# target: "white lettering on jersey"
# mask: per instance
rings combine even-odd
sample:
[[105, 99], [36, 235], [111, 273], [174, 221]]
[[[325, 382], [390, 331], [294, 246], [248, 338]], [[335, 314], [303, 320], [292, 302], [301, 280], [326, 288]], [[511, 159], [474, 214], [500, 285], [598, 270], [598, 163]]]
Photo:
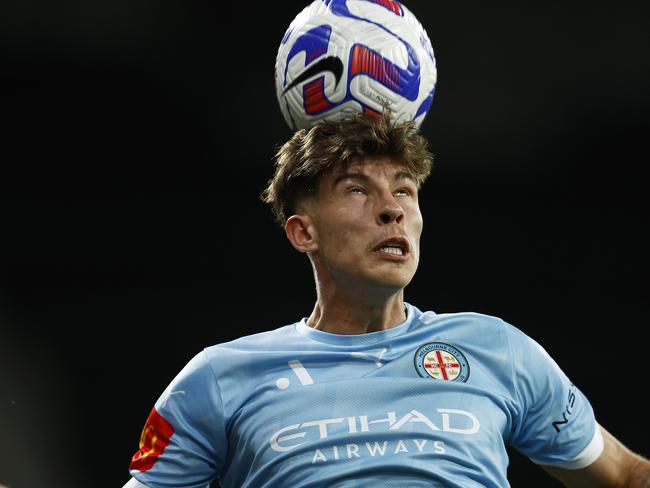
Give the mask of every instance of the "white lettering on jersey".
[[[356, 434], [378, 429], [386, 423], [389, 431], [397, 431], [407, 424], [412, 423], [424, 424], [429, 430], [434, 432], [438, 431], [464, 435], [473, 435], [480, 431], [480, 422], [474, 414], [465, 410], [440, 408], [436, 410], [440, 415], [440, 427], [433, 422], [424, 414], [414, 409], [399, 419], [394, 411], [387, 412], [386, 418], [369, 420], [367, 414], [356, 417], [343, 417], [309, 421], [290, 425], [279, 430], [272, 435], [269, 442], [272, 449], [277, 452], [286, 452], [308, 442], [308, 439], [326, 439], [333, 430], [339, 428], [339, 423], [347, 426], [347, 434]], [[422, 444], [415, 444], [421, 452], [427, 440], [421, 440]], [[300, 442], [294, 442], [300, 439], [305, 439]]]
[[356, 444], [347, 444], [346, 448], [347, 450], [347, 456], [349, 460], [352, 456], [358, 457], [357, 458], [361, 457], [358, 452], [360, 447]]
[[425, 439], [420, 440], [416, 439], [413, 440], [413, 441], [416, 445], [419, 451], [419, 452], [423, 452], [423, 449], [426, 444], [429, 441]]
[[323, 462], [327, 461], [327, 459], [320, 449], [316, 449], [312, 460], [312, 464], [314, 464], [317, 462]]
[[[443, 431], [459, 433], [469, 435], [477, 433], [479, 431], [480, 425], [477, 417], [473, 414], [467, 411], [455, 409], [438, 409], [438, 412], [442, 413]], [[450, 414], [464, 416], [468, 418], [472, 422], [471, 427], [463, 429], [461, 428], [455, 428], [451, 427], [450, 418]]]
[[388, 442], [384, 441], [382, 445], [379, 444], [379, 442], [375, 442], [372, 444], [368, 442], [365, 443], [366, 447], [367, 447], [368, 451], [372, 457], [376, 456], [378, 454], [381, 456], [385, 455], [386, 449]]
[[334, 419], [328, 419], [313, 421], [305, 422], [300, 426], [301, 428], [305, 427], [318, 426], [319, 430], [320, 439], [326, 438], [328, 437], [327, 426], [329, 424], [343, 423], [344, 418], [336, 418]]
[[400, 452], [409, 452], [404, 441], [403, 440], [399, 440], [395, 449], [394, 454], [396, 454]]
[[[394, 455], [402, 453], [409, 453], [409, 445], [407, 441], [399, 439], [393, 446], [389, 441], [383, 441], [365, 442], [361, 451], [359, 444], [348, 444], [344, 446], [340, 446], [342, 452], [339, 451], [339, 446], [322, 447], [314, 450], [312, 456], [312, 464], [329, 462], [344, 459], [361, 458], [365, 456], [376, 457], [381, 457], [390, 454]], [[444, 441], [435, 441], [431, 444], [433, 449], [433, 454], [445, 454], [446, 452]], [[413, 440], [419, 451], [422, 452], [428, 440]]]
[[392, 411], [387, 413], [387, 419], [380, 419], [376, 420], [368, 421], [368, 416], [364, 415], [359, 417], [360, 422], [361, 432], [369, 432], [369, 426], [373, 424], [386, 423], [392, 427], [397, 421], [395, 412]]
[[278, 431], [271, 437], [270, 442], [272, 449], [278, 452], [286, 452], [304, 443], [305, 442], [296, 444], [286, 447], [278, 445], [281, 442], [288, 441], [304, 437], [306, 434], [306, 432], [301, 432], [289, 435], [281, 436], [284, 432], [297, 429], [300, 427], [300, 424], [295, 424], [284, 428]]
[[[433, 431], [437, 431], [441, 430], [423, 414], [416, 410], [411, 410], [411, 412], [404, 416], [401, 420], [390, 427], [391, 430], [397, 430], [405, 424], [409, 422], [419, 422], [424, 423]], [[442, 411], [439, 408], [438, 411]]]

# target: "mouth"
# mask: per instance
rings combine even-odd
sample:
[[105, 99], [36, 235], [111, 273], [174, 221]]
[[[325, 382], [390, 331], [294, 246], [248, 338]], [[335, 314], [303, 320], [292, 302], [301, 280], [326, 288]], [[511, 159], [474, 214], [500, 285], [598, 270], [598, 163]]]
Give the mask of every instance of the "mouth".
[[394, 260], [403, 261], [407, 259], [410, 253], [408, 240], [402, 237], [391, 237], [383, 240], [375, 247], [373, 251], [385, 258]]

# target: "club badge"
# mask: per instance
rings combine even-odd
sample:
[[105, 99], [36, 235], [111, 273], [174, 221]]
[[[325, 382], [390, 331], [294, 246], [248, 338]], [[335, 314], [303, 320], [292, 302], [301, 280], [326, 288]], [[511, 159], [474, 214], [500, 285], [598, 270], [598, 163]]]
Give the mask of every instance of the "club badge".
[[431, 342], [423, 345], [417, 349], [414, 358], [415, 367], [419, 375], [424, 378], [433, 378], [439, 380], [445, 381], [466, 382], [470, 373], [469, 363], [461, 351], [456, 347], [446, 343], [440, 342]]

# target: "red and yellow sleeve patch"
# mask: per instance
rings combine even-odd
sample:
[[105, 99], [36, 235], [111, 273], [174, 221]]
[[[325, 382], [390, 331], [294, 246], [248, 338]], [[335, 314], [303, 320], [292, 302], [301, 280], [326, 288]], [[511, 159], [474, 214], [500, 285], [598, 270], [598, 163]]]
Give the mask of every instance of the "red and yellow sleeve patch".
[[143, 472], [150, 470], [154, 465], [169, 443], [174, 430], [170, 423], [153, 408], [147, 420], [141, 435], [139, 443], [139, 450], [134, 454], [129, 468]]

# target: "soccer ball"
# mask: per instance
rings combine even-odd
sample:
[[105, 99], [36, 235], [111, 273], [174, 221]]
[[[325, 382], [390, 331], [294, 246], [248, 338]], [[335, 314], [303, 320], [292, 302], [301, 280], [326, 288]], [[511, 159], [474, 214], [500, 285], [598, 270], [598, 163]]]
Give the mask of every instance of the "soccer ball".
[[285, 121], [292, 130], [310, 127], [319, 120], [343, 120], [358, 112], [380, 116], [384, 110], [390, 110], [393, 121], [413, 120], [419, 127], [432, 105], [437, 78], [436, 62], [429, 37], [419, 21], [403, 4], [394, 0], [315, 0], [296, 16], [289, 26], [279, 46], [275, 67], [276, 96]]

